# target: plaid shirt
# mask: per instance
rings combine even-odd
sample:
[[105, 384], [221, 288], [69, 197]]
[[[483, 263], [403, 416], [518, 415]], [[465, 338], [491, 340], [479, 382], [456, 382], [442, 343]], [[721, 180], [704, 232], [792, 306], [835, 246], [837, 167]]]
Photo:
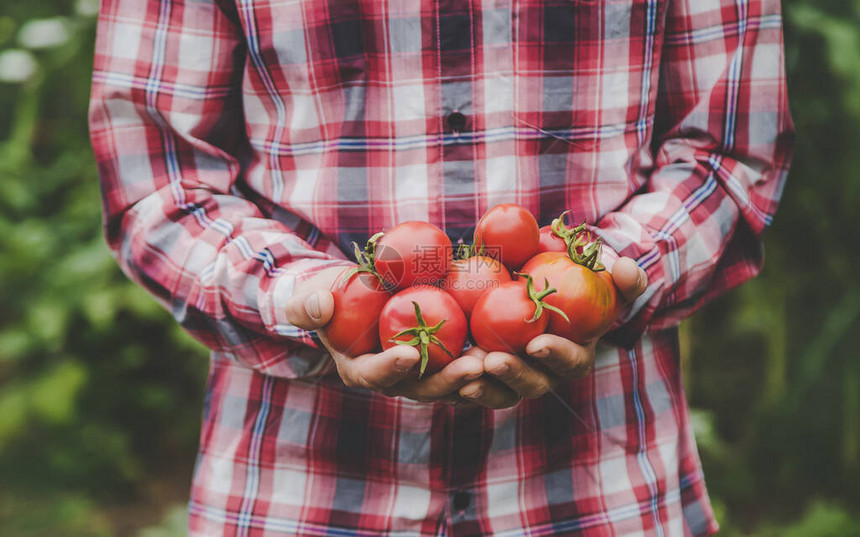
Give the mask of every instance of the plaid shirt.
[[[390, 0], [102, 0], [96, 49], [90, 128], [101, 179], [106, 237], [122, 268], [169, 309], [181, 325], [213, 351], [199, 453], [191, 494], [189, 532], [194, 535], [454, 535], [703, 535], [716, 531], [689, 422], [678, 359], [677, 323], [708, 300], [755, 275], [762, 265], [761, 235], [780, 198], [792, 147], [792, 126], [787, 107], [779, 0]], [[599, 347], [594, 374], [536, 400], [498, 411], [418, 403], [345, 388], [313, 335], [288, 324], [283, 307], [297, 283], [322, 268], [345, 262], [349, 244], [405, 220], [429, 220], [456, 240], [468, 236], [481, 213], [503, 201], [528, 207], [543, 225], [566, 209], [605, 239], [607, 265], [618, 255], [632, 256], [648, 273], [650, 285]]]

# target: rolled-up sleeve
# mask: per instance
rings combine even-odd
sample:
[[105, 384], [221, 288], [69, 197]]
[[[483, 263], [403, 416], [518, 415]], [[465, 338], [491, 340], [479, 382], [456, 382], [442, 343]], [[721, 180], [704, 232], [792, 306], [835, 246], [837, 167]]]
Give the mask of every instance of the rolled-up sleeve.
[[717, 0], [669, 0], [662, 54], [656, 116], [654, 166], [646, 184], [619, 209], [605, 215], [592, 229], [606, 240], [609, 263], [616, 254], [633, 258], [645, 269], [650, 282], [645, 293], [624, 311], [614, 330], [606, 337], [628, 346], [646, 330], [671, 327], [716, 296], [760, 273], [763, 262], [762, 233], [772, 219], [782, 192], [794, 145], [793, 129], [787, 99], [780, 2], [776, 0], [753, 0], [728, 3]]
[[319, 374], [330, 363], [326, 354], [316, 349], [315, 335], [289, 325], [283, 308], [296, 284], [322, 268], [347, 263], [335, 246], [323, 238], [311, 241], [310, 235], [271, 218], [236, 188], [242, 176], [241, 151], [247, 146], [241, 99], [241, 83], [246, 51], [239, 22], [214, 0], [103, 0], [100, 7], [90, 110], [90, 133], [100, 175], [105, 238], [124, 272], [158, 299], [190, 334], [207, 347], [266, 374], [293, 378]]

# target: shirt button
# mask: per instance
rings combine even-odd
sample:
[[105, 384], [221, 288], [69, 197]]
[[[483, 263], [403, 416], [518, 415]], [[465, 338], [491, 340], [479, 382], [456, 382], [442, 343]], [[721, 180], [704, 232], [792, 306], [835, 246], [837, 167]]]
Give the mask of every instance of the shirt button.
[[460, 491], [454, 494], [452, 503], [455, 510], [460, 511], [465, 510], [469, 506], [471, 499], [469, 493], [462, 491]]
[[448, 115], [447, 120], [447, 124], [451, 131], [456, 132], [460, 132], [465, 128], [467, 120], [466, 116], [458, 111], [454, 111]]

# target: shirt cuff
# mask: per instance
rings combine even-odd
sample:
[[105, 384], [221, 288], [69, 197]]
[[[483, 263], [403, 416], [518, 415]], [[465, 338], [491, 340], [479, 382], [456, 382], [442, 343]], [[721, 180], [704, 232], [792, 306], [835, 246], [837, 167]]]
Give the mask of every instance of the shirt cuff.
[[349, 267], [355, 264], [347, 260], [310, 258], [291, 262], [288, 269], [280, 269], [283, 271], [267, 289], [261, 290], [260, 303], [260, 313], [265, 327], [270, 334], [279, 337], [292, 339], [309, 346], [317, 348], [322, 347], [315, 331], [306, 331], [291, 324], [287, 318], [286, 311], [286, 305], [288, 301], [294, 294], [295, 288], [324, 269], [335, 267]]

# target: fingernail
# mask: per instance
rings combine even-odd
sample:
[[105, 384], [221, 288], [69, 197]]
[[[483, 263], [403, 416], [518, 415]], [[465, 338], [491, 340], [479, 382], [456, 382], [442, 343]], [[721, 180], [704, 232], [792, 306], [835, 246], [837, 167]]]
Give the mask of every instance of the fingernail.
[[540, 349], [539, 349], [531, 354], [532, 356], [542, 358], [542, 357], [546, 357], [549, 353], [549, 349], [545, 347]]
[[476, 388], [475, 388], [470, 391], [465, 393], [465, 397], [467, 397], [471, 399], [476, 399], [482, 396], [483, 394], [483, 389], [480, 387]]
[[405, 372], [411, 369], [415, 364], [415, 360], [412, 358], [405, 357], [401, 357], [396, 360], [395, 364], [395, 368], [400, 372]]
[[314, 320], [319, 320], [321, 317], [320, 306], [320, 302], [319, 298], [318, 293], [312, 293], [306, 300], [305, 305], [305, 309], [308, 315]]
[[479, 369], [473, 370], [468, 370], [463, 373], [461, 379], [470, 381], [474, 380], [480, 377], [483, 373], [483, 366]]
[[509, 365], [505, 363], [501, 363], [491, 368], [490, 372], [494, 375], [503, 375], [507, 373], [510, 369]]

